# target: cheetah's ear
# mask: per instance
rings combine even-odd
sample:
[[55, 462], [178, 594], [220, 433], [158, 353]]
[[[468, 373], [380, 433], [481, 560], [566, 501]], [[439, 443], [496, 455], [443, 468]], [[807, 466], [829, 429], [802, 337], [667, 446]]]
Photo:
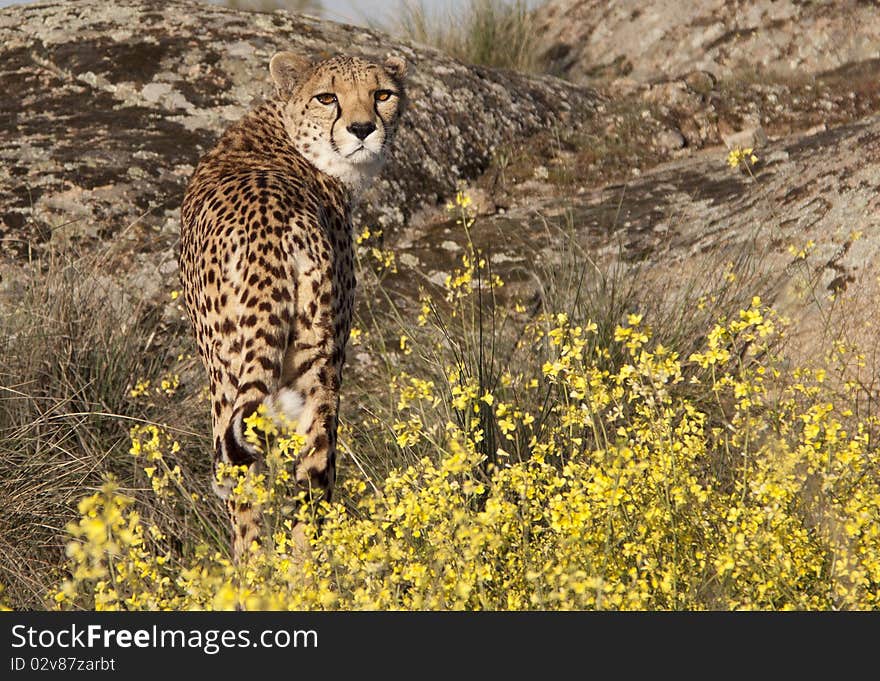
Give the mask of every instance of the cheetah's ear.
[[290, 94], [313, 65], [307, 57], [291, 52], [284, 51], [276, 54], [272, 57], [269, 66], [270, 74], [280, 94]]
[[399, 80], [403, 80], [407, 72], [408, 66], [406, 61], [401, 57], [394, 55], [387, 58], [384, 63], [385, 68], [391, 76]]

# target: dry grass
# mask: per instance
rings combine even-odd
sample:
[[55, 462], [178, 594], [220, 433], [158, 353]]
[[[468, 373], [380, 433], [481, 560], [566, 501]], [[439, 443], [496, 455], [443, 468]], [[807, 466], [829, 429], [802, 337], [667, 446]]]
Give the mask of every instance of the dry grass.
[[[354, 14], [355, 20], [392, 35], [436, 48], [457, 59], [469, 64], [505, 68], [526, 72], [544, 72], [543, 62], [540, 58], [533, 25], [531, 5], [523, 0], [470, 0], [460, 8], [452, 5], [440, 10], [429, 7], [421, 0], [397, 0], [396, 7], [383, 16], [368, 15], [352, 1], [350, 12], [343, 12], [342, 21], [351, 21], [347, 14]], [[215, 4], [220, 4], [237, 10], [262, 12], [283, 11], [324, 16], [331, 20], [340, 20], [332, 13], [325, 13], [321, 0], [203, 0]]]
[[[393, 274], [384, 267], [383, 252], [371, 254], [372, 244], [363, 244], [359, 260], [358, 305], [354, 326], [360, 333], [348, 356], [364, 355], [367, 362], [349, 362], [342, 403], [344, 456], [340, 460], [342, 480], [348, 475], [345, 467], [352, 466], [351, 475], [379, 480], [432, 452], [398, 447], [387, 437], [398, 414], [398, 390], [388, 389], [401, 374], [433, 382], [445, 399], [443, 414], [425, 415], [425, 421], [455, 421], [456, 416], [448, 405], [454, 385], [448, 381], [447, 367], [458, 367], [463, 376], [477, 378], [480, 394], [499, 392], [503, 374], [516, 370], [540, 376], [542, 358], [522, 342], [534, 320], [564, 311], [572, 319], [593, 321], [598, 327], [590, 342], [610, 353], [595, 360], [606, 370], [618, 367], [628, 359], [615, 339], [615, 331], [634, 312], [649, 316], [652, 339], [687, 356], [705, 343], [705, 333], [719, 317], [747, 308], [754, 295], [770, 296], [776, 281], [763, 269], [758, 252], [747, 247], [722, 262], [709, 262], [675, 281], [659, 280], [649, 268], [625, 261], [622, 250], [612, 265], [599, 265], [582, 242], [579, 226], [570, 215], [548, 220], [538, 218], [522, 235], [496, 233], [490, 222], [470, 222], [468, 241], [486, 258], [486, 267], [472, 269], [477, 295], [463, 301], [444, 300], [445, 288], [426, 281], [421, 271], [400, 264]], [[504, 271], [493, 265], [491, 244], [505, 241], [504, 250], [524, 254], [524, 264]], [[546, 394], [517, 393], [515, 401], [539, 415], [549, 409]], [[485, 423], [484, 455], [494, 457], [494, 423]], [[498, 273], [507, 284], [495, 290], [487, 284]], [[711, 394], [693, 398], [711, 411]], [[428, 313], [421, 300], [431, 299]], [[401, 350], [401, 338], [405, 336], [407, 351]], [[518, 451], [527, 452], [526, 443], [519, 443]], [[456, 230], [466, 222], [459, 218]]]
[[[41, 607], [48, 585], [63, 557], [64, 527], [76, 515], [76, 504], [83, 494], [99, 486], [102, 474], [112, 472], [134, 491], [142, 487], [129, 455], [129, 428], [136, 423], [163, 422], [181, 439], [181, 455], [192, 489], [208, 492], [208, 458], [203, 455], [207, 441], [207, 408], [195, 400], [200, 385], [184, 383], [173, 398], [153, 394], [150, 400], [134, 400], [129, 392], [141, 377], [159, 375], [177, 363], [170, 348], [191, 343], [188, 329], [163, 322], [157, 308], [123, 300], [96, 256], [77, 258], [49, 255], [24, 277], [20, 299], [3, 310], [0, 325], [0, 500], [0, 583], [6, 585], [8, 599], [19, 608]], [[204, 535], [207, 528], [194, 526], [192, 517], [169, 515], [165, 509], [156, 509], [183, 543], [193, 534]], [[209, 495], [201, 514], [216, 520], [219, 511]]]
[[[399, 262], [398, 275], [411, 283], [407, 294], [395, 285], [392, 253], [361, 241], [360, 350], [373, 356], [372, 374], [349, 372], [343, 401], [346, 412], [338, 506], [303, 507], [303, 521], [327, 514], [312, 544], [315, 559], [290, 570], [291, 527], [276, 521], [263, 550], [253, 550], [243, 571], [206, 546], [181, 545], [180, 539], [199, 537], [183, 519], [192, 507], [186, 483], [167, 496], [162, 482], [155, 498], [120, 496], [112, 480], [85, 501], [70, 549], [70, 579], [56, 583], [56, 600], [62, 608], [155, 609], [211, 608], [466, 609], [546, 608], [701, 609], [874, 609], [880, 580], [875, 415], [857, 418], [852, 409], [862, 390], [856, 383], [836, 389], [834, 361], [823, 367], [792, 365], [782, 342], [789, 324], [753, 295], [761, 293], [759, 249], [746, 250], [740, 262], [702, 271], [676, 286], [651, 286], [650, 271], [595, 266], [572, 232], [547, 224], [556, 251], [543, 250], [525, 266], [537, 283], [530, 299], [508, 294], [494, 274], [489, 253], [477, 246], [479, 228], [459, 193], [459, 220], [468, 244], [443, 284], [413, 301], [416, 275]], [[295, 463], [277, 451], [267, 455], [267, 478], [243, 479], [239, 494], [278, 521], [290, 519], [289, 470]], [[140, 450], [138, 466], [181, 466], [168, 437]]]
[[[221, 506], [210, 490], [209, 406], [202, 393], [205, 379], [188, 324], [158, 307], [130, 299], [119, 288], [101, 254], [76, 258], [49, 254], [24, 277], [19, 298], [4, 310], [0, 327], [0, 500], [0, 580], [9, 603], [18, 608], [41, 608], [64, 560], [65, 527], [75, 516], [80, 498], [100, 487], [103, 474], [114, 473], [127, 493], [141, 500], [138, 511], [162, 528], [180, 550], [205, 541], [225, 552], [227, 527]], [[432, 291], [436, 306], [424, 328], [413, 323], [420, 309], [411, 286], [418, 274], [404, 270], [390, 278], [366, 247], [361, 257], [358, 326], [364, 333], [360, 346], [352, 346], [350, 355], [365, 351], [374, 361], [363, 368], [350, 360], [342, 402], [344, 454], [340, 462], [340, 479], [363, 477], [379, 482], [392, 470], [416, 461], [419, 452], [411, 450], [412, 460], [387, 436], [397, 410], [395, 392], [388, 389], [390, 377], [404, 373], [432, 380], [449, 395], [445, 366], [459, 365], [470, 375], [479, 376], [484, 390], [497, 390], [502, 370], [534, 361], [518, 344], [528, 322], [540, 314], [565, 309], [574, 317], [594, 319], [600, 327], [596, 342], [609, 347], [616, 326], [629, 313], [655, 306], [647, 279], [635, 268], [601, 270], [577, 242], [575, 224], [542, 225], [557, 247], [555, 254], [533, 252], [527, 260], [535, 265], [522, 275], [532, 281], [533, 294], [522, 311], [513, 311], [505, 289], [451, 318], [439, 288]], [[172, 505], [157, 503], [141, 467], [129, 456], [131, 426], [158, 423], [180, 443], [180, 450], [169, 463], [181, 466], [185, 487], [198, 495], [189, 503]], [[686, 298], [667, 301], [670, 310], [654, 317], [669, 322], [654, 330], [656, 338], [679, 345], [690, 332], [693, 345], [708, 316], [686, 316], [694, 300]], [[181, 383], [168, 394], [161, 390], [161, 379], [172, 376]], [[744, 299], [730, 291], [722, 303], [734, 310]], [[416, 351], [409, 355], [400, 351], [401, 335], [407, 335]], [[131, 394], [144, 379], [151, 383], [135, 397]]]
[[471, 0], [460, 10], [433, 11], [419, 0], [400, 0], [393, 16], [374, 23], [375, 27], [400, 37], [437, 48], [449, 55], [466, 63], [512, 69], [524, 72], [535, 72], [541, 69], [530, 7], [524, 0]]

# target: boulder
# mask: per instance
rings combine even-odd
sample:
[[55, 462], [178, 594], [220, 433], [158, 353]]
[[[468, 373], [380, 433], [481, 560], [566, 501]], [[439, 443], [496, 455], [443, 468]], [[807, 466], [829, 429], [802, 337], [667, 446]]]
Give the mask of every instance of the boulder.
[[703, 70], [718, 78], [730, 78], [742, 71], [804, 75], [834, 70], [853, 63], [880, 58], [880, 12], [876, 3], [853, 0], [820, 0], [808, 3], [795, 0], [668, 0], [646, 3], [641, 0], [549, 0], [535, 11], [535, 25], [544, 59], [556, 73], [576, 82], [589, 83], [625, 77], [641, 82], [677, 78]]
[[[664, 163], [621, 182], [587, 189], [566, 197], [532, 198], [501, 213], [478, 219], [471, 238], [490, 252], [504, 278], [535, 283], [534, 273], [564, 260], [562, 251], [575, 243], [587, 256], [590, 270], [617, 271], [621, 277], [638, 281], [642, 311], [654, 318], [667, 313], [671, 304], [735, 290], [746, 304], [756, 294], [791, 321], [792, 356], [808, 363], [816, 359], [829, 340], [838, 336], [869, 351], [880, 337], [874, 309], [880, 294], [880, 118], [876, 115], [853, 123], [770, 141], [752, 153], [733, 160], [726, 149], [717, 147]], [[445, 273], [431, 271], [441, 259], [435, 244], [458, 239], [448, 247], [452, 252], [466, 243], [463, 235], [450, 224], [438, 224], [417, 238], [408, 238], [403, 246], [421, 259], [419, 266], [428, 268], [429, 277], [441, 282]], [[709, 302], [707, 314], [714, 319], [725, 309]], [[676, 314], [693, 315], [697, 310], [678, 309]]]
[[[543, 221], [568, 223], [596, 263], [622, 261], [664, 289], [746, 257], [765, 275], [761, 288], [784, 310], [812, 325], [821, 323], [823, 311], [802, 296], [808, 285], [825, 300], [875, 296], [880, 205], [880, 93], [872, 46], [858, 38], [876, 29], [861, 13], [870, 9], [863, 3], [840, 3], [840, 14], [829, 13], [827, 3], [739, 3], [693, 3], [677, 29], [670, 23], [664, 37], [645, 28], [646, 41], [617, 39], [616, 46], [649, 54], [651, 44], [670, 58], [644, 62], [657, 81], [605, 99], [583, 85], [461, 64], [429, 48], [394, 41], [372, 30], [282, 13], [247, 13], [181, 0], [162, 4], [133, 0], [119, 4], [61, 1], [5, 8], [0, 17], [6, 96], [0, 106], [0, 242], [8, 261], [19, 260], [48, 244], [110, 243], [115, 277], [124, 273], [124, 294], [166, 301], [176, 281], [173, 265], [178, 236], [179, 204], [187, 180], [198, 159], [228, 124], [272, 92], [265, 64], [277, 49], [298, 49], [317, 59], [340, 50], [376, 58], [398, 52], [412, 63], [411, 104], [389, 165], [361, 208], [360, 221], [385, 230], [385, 245], [399, 254], [401, 291], [413, 294], [421, 280], [442, 281], [460, 257], [463, 235], [442, 209], [448, 196], [465, 180], [480, 215], [473, 231], [499, 255], [499, 269], [523, 272], [555, 251]], [[757, 26], [766, 19], [776, 28], [809, 27], [799, 40], [816, 45], [846, 17], [862, 20], [836, 51], [817, 48], [802, 68], [838, 68], [833, 74], [767, 88], [757, 81], [732, 103], [713, 73], [699, 70], [681, 27], [703, 28], [711, 8], [732, 26]], [[728, 147], [754, 147], [758, 162], [747, 171], [726, 165]], [[789, 51], [778, 31], [771, 40], [755, 29], [739, 40], [770, 40], [775, 51], [761, 63], [774, 64]], [[606, 7], [602, 32], [625, 24], [620, 2]], [[657, 21], [664, 3], [627, 14], [629, 23]], [[734, 68], [735, 52], [716, 44], [714, 64]], [[17, 290], [6, 268], [0, 296], [12, 298]], [[569, 12], [597, 11], [598, 3], [582, 2]], [[573, 28], [581, 14], [564, 14]]]
[[61, 0], [8, 7], [0, 11], [0, 57], [3, 95], [0, 99], [0, 241], [5, 256], [27, 256], [49, 243], [127, 240], [143, 251], [173, 247], [178, 231], [178, 208], [188, 179], [200, 157], [232, 121], [273, 93], [267, 67], [271, 55], [282, 49], [300, 51], [317, 60], [340, 52], [378, 58], [396, 52], [411, 62], [410, 105], [391, 161], [361, 208], [361, 221], [388, 228], [405, 222], [417, 209], [447, 197], [459, 181], [477, 177], [488, 165], [498, 144], [553, 125], [572, 125], [593, 115], [597, 98], [592, 91], [551, 78], [537, 78], [464, 65], [432, 49], [395, 41], [377, 31], [282, 12], [250, 13], [185, 0], [104, 2]]

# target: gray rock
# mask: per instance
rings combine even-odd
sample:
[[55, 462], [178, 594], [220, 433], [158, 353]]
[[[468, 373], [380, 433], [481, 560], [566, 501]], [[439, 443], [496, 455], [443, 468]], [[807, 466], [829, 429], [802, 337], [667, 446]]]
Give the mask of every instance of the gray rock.
[[760, 147], [766, 144], [768, 140], [767, 136], [762, 127], [758, 126], [721, 135], [726, 147], [733, 149], [738, 148], [755, 148]]
[[[759, 295], [793, 320], [794, 349], [814, 359], [834, 315], [849, 314], [849, 341], [857, 342], [862, 332], [866, 348], [875, 346], [878, 333], [872, 310], [880, 289], [880, 115], [851, 124], [770, 142], [756, 151], [757, 163], [730, 168], [726, 149], [719, 147], [663, 164], [627, 181], [560, 198], [535, 199], [501, 214], [479, 220], [472, 229], [473, 240], [487, 249], [539, 253], [550, 263], [563, 246], [559, 235], [572, 232], [601, 268], [622, 264], [629, 272], [639, 271], [645, 286], [663, 295], [646, 295], [649, 306], [685, 290], [710, 290], [730, 263], [737, 262], [740, 279], [749, 271], [750, 281], [736, 283], [748, 296]], [[413, 241], [411, 248], [428, 261], [435, 244], [448, 237], [439, 226]], [[558, 227], [556, 231], [533, 227], [545, 221]], [[507, 277], [504, 266], [496, 269]]]
[[656, 141], [657, 145], [664, 149], [672, 151], [683, 148], [686, 144], [686, 140], [679, 130], [675, 129], [667, 129], [658, 134]]
[[742, 70], [810, 74], [836, 69], [850, 63], [880, 58], [880, 12], [876, 3], [853, 0], [818, 0], [806, 3], [796, 0], [665, 0], [647, 3], [642, 0], [549, 0], [535, 11], [535, 24], [546, 60], [555, 72], [577, 82], [589, 83], [623, 76], [645, 82], [661, 78], [677, 78], [697, 70], [707, 71], [709, 77], [729, 77]]
[[4, 8], [0, 13], [0, 57], [3, 98], [0, 108], [0, 242], [6, 255], [22, 254], [53, 237], [59, 226], [78, 220], [67, 241], [107, 240], [128, 227], [133, 238], [166, 249], [176, 237], [167, 227], [174, 217], [193, 167], [226, 126], [272, 92], [267, 65], [272, 55], [281, 48], [301, 51], [317, 59], [341, 52], [377, 58], [396, 52], [412, 62], [411, 101], [393, 157], [380, 180], [363, 203], [361, 220], [389, 229], [406, 221], [416, 210], [451, 194], [457, 181], [475, 178], [488, 166], [494, 149], [503, 142], [518, 139], [554, 124], [574, 125], [594, 115], [596, 97], [591, 91], [551, 78], [531, 78], [513, 73], [465, 66], [432, 49], [395, 41], [372, 30], [282, 13], [248, 13], [182, 0], [159, 3], [143, 0], [108, 3], [97, 0], [61, 0]]

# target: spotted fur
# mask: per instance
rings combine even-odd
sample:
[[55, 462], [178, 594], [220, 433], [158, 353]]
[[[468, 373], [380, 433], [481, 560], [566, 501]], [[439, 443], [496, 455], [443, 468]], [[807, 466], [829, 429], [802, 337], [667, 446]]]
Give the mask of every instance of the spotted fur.
[[[211, 388], [214, 461], [259, 468], [263, 452], [245, 439], [243, 421], [263, 403], [272, 417], [295, 421], [306, 442], [296, 462], [296, 480], [302, 489], [329, 499], [334, 485], [339, 392], [354, 303], [355, 281], [351, 215], [352, 203], [380, 169], [403, 108], [406, 62], [393, 56], [380, 65], [360, 58], [336, 57], [314, 65], [291, 53], [281, 52], [270, 61], [270, 71], [277, 89], [276, 97], [231, 126], [200, 161], [188, 185], [181, 211], [180, 271], [186, 304]], [[233, 552], [237, 560], [260, 535], [260, 519], [254, 509], [227, 501], [232, 524]], [[225, 498], [229, 491], [215, 484], [216, 491]]]

